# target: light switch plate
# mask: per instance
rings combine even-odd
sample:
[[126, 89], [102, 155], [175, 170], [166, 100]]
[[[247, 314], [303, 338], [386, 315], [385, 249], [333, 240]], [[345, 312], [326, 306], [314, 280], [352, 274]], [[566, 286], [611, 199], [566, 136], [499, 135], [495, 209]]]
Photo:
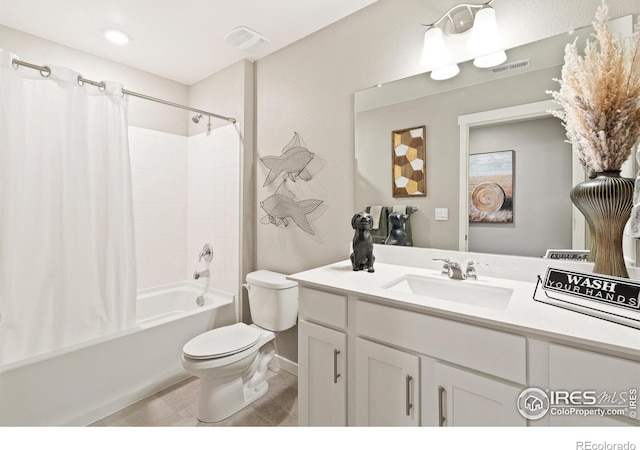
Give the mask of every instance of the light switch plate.
[[448, 219], [448, 208], [435, 208], [435, 220], [438, 221], [447, 221]]

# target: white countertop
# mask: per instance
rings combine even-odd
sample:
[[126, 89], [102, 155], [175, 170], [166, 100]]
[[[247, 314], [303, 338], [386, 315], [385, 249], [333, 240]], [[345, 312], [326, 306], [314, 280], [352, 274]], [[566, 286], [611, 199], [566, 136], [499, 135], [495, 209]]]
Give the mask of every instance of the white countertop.
[[[609, 352], [621, 353], [625, 356], [640, 361], [640, 330], [533, 300], [536, 283], [484, 276], [479, 273], [477, 282], [472, 280], [446, 280], [452, 283], [470, 283], [493, 284], [512, 289], [513, 294], [506, 309], [502, 310], [432, 298], [421, 295], [397, 292], [383, 287], [405, 275], [412, 275], [444, 278], [438, 270], [376, 262], [374, 273], [352, 270], [351, 262], [347, 260], [295, 274], [288, 277], [303, 286], [322, 288], [350, 295], [364, 297], [391, 306], [423, 312], [432, 315], [517, 333], [551, 342], [574, 344]], [[535, 273], [530, 277], [535, 280]]]

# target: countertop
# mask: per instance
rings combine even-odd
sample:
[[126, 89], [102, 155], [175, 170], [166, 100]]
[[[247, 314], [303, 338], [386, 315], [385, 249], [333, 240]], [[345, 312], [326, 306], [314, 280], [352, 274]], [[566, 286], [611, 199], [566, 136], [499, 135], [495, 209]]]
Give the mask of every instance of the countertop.
[[[415, 294], [396, 292], [383, 287], [406, 275], [446, 278], [437, 270], [384, 263], [376, 263], [374, 273], [352, 270], [351, 262], [347, 260], [291, 275], [287, 277], [303, 286], [325, 289], [370, 300], [393, 307], [417, 311], [436, 316], [511, 332], [551, 342], [567, 343], [603, 351], [619, 353], [629, 358], [640, 361], [640, 330], [533, 300], [536, 283], [478, 275], [478, 280], [447, 280], [451, 283], [475, 283], [489, 285], [493, 284], [512, 289], [513, 294], [506, 308], [502, 310], [438, 299]], [[536, 274], [542, 277], [544, 273]]]

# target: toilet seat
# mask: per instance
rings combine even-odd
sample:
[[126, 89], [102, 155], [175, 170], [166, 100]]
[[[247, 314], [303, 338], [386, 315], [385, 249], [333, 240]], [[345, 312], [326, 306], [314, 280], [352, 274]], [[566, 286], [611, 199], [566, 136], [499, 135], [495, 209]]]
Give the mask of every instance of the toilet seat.
[[243, 323], [238, 323], [231, 325], [214, 329], [204, 333], [192, 339], [184, 345], [183, 350], [184, 355], [190, 359], [197, 360], [204, 360], [222, 358], [239, 353], [253, 346], [259, 341], [262, 334], [260, 330]]

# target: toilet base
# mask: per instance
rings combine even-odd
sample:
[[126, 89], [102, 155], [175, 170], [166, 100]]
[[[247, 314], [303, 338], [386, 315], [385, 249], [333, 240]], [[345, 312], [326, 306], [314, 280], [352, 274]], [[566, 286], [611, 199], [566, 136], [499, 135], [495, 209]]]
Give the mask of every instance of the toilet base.
[[240, 400], [237, 395], [237, 391], [238, 387], [235, 386], [228, 390], [215, 392], [211, 391], [201, 391], [201, 395], [199, 400], [197, 417], [199, 421], [207, 423], [213, 423], [222, 421], [230, 417], [251, 404], [263, 396], [268, 392], [268, 384], [265, 380], [261, 385], [248, 391], [243, 389], [245, 393]]
[[[266, 379], [268, 365], [273, 358], [276, 350], [270, 341], [262, 347], [249, 363], [248, 369], [232, 377], [225, 378], [205, 376], [200, 376], [200, 393], [197, 416], [199, 421], [208, 423], [221, 422], [254, 402], [267, 393], [268, 389], [268, 383]], [[248, 363], [243, 360], [237, 363]]]

